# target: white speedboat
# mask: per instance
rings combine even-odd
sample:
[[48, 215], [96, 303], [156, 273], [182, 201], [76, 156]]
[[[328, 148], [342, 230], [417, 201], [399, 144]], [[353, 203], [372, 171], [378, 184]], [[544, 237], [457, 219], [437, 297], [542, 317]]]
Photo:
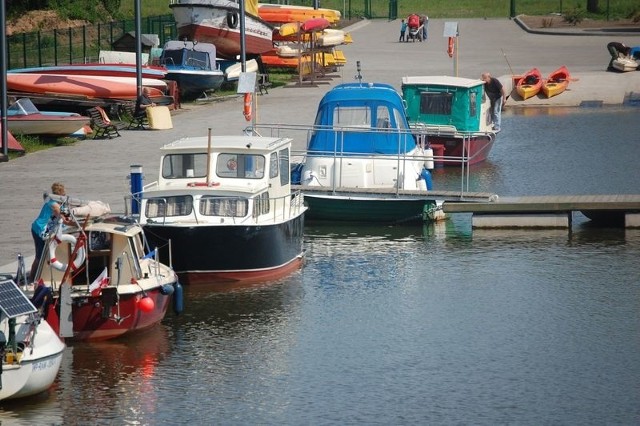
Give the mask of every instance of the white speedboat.
[[46, 390], [51, 386], [57, 375], [61, 362], [65, 345], [46, 321], [40, 317], [39, 313], [35, 307], [11, 278], [2, 278], [0, 282], [0, 353], [2, 357], [2, 368], [0, 372], [0, 400], [13, 399], [31, 396]]

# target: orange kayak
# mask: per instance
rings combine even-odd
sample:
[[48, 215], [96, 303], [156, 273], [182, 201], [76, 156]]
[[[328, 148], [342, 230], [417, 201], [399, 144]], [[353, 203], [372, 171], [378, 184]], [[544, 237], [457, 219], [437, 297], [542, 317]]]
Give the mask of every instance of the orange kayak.
[[569, 84], [570, 78], [570, 74], [568, 69], [564, 65], [559, 68], [550, 74], [544, 82], [542, 86], [542, 90], [547, 98], [557, 95], [565, 91]]

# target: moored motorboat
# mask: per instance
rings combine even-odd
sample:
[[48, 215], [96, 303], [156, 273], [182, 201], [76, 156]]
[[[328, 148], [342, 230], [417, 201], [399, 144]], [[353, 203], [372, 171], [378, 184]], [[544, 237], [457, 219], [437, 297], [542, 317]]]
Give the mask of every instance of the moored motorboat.
[[538, 94], [542, 87], [542, 76], [540, 72], [537, 68], [533, 68], [527, 72], [517, 81], [516, 86], [516, 91], [524, 101], [525, 100]]
[[7, 109], [7, 121], [9, 130], [13, 133], [27, 135], [56, 136], [65, 136], [73, 134], [82, 130], [91, 122], [89, 117], [74, 113], [57, 112], [49, 111], [39, 111], [29, 98], [20, 98]]
[[223, 84], [225, 79], [224, 72], [220, 70], [216, 63], [216, 48], [214, 44], [202, 42], [196, 43], [189, 41], [168, 41], [164, 46], [159, 62], [167, 69], [166, 78], [177, 82], [181, 98], [189, 98], [196, 97], [210, 90], [216, 90]]
[[64, 343], [55, 333], [48, 323], [41, 318], [36, 308], [16, 284], [11, 277], [1, 277], [0, 282], [0, 352], [1, 356], [0, 381], [0, 401], [31, 396], [45, 391], [51, 387], [59, 371], [65, 347]]
[[81, 202], [65, 197], [45, 195], [59, 201], [76, 225], [68, 228], [57, 222], [50, 225], [46, 248], [33, 281], [33, 299], [42, 301], [40, 308], [45, 314], [48, 322], [60, 336], [74, 340], [91, 341], [106, 340], [134, 333], [156, 325], [163, 319], [173, 296], [174, 308], [178, 313], [181, 309], [181, 287], [173, 270], [157, 260], [157, 254], [145, 247], [142, 228], [137, 222], [127, 217], [112, 215], [108, 206], [97, 201]]
[[411, 127], [425, 135], [436, 157], [436, 165], [455, 166], [470, 165], [485, 161], [496, 138], [496, 132], [492, 128], [489, 99], [484, 92], [484, 84], [482, 80], [445, 76], [408, 76], [402, 78], [402, 93]]
[[567, 67], [563, 65], [559, 68], [551, 73], [546, 80], [545, 79], [542, 85], [542, 91], [548, 99], [549, 98], [558, 95], [565, 91], [569, 84], [571, 76]]
[[442, 214], [434, 197], [429, 194], [432, 185], [430, 173], [427, 168], [432, 166], [431, 151], [417, 143], [407, 121], [402, 100], [398, 92], [390, 85], [379, 83], [346, 83], [337, 86], [325, 94], [318, 105], [315, 124], [311, 126], [289, 126], [261, 124], [256, 126], [258, 132], [263, 133], [271, 129], [280, 133], [293, 132], [309, 135], [309, 140], [302, 159], [293, 171], [293, 181], [299, 183], [309, 209], [307, 216], [311, 220], [348, 221], [383, 223], [423, 222], [441, 218]]
[[[215, 44], [219, 56], [234, 60], [241, 52], [241, 37], [239, 21], [239, 6], [236, 1], [228, 0], [171, 0], [169, 6], [172, 10], [180, 39], [196, 40]], [[258, 55], [272, 49], [272, 36], [274, 27], [258, 17], [257, 0], [245, 1], [245, 30], [244, 37], [245, 55]]]
[[292, 191], [289, 173], [292, 140], [288, 138], [249, 136], [208, 136], [179, 139], [162, 147], [158, 180], [145, 186], [140, 193], [133, 193], [134, 200], [140, 198], [140, 219], [150, 244], [158, 248], [162, 259], [169, 259], [184, 284], [194, 284], [236, 281], [243, 282], [271, 280], [281, 277], [300, 267], [303, 260], [303, 235], [305, 208], [300, 191]]

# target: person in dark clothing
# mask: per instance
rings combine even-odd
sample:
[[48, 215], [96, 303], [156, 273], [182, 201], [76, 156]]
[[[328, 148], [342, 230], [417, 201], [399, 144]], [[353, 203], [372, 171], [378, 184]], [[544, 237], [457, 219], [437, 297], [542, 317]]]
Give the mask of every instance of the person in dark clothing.
[[481, 75], [481, 80], [485, 83], [484, 87], [487, 95], [489, 97], [491, 106], [490, 111], [493, 124], [493, 130], [499, 131], [501, 127], [501, 114], [502, 106], [506, 100], [506, 96], [503, 85], [498, 79], [494, 78], [487, 71]]
[[146, 115], [146, 108], [150, 106], [154, 106], [155, 105], [152, 101], [150, 97], [150, 93], [149, 89], [145, 87], [142, 91], [140, 95], [137, 100], [134, 112], [134, 118], [138, 118], [142, 117]]
[[623, 57], [627, 56], [631, 53], [631, 48], [622, 43], [618, 42], [611, 42], [607, 44], [607, 48], [611, 56], [611, 59], [608, 66], [607, 70], [610, 71], [615, 70], [613, 67], [613, 61], [617, 59], [622, 56]]

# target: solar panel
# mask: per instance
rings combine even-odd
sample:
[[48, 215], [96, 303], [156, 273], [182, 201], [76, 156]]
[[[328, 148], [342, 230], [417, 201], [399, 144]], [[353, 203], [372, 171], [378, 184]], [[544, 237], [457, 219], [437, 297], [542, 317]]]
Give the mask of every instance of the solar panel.
[[27, 297], [12, 279], [0, 281], [0, 309], [4, 314], [10, 318], [14, 318], [21, 315], [37, 312], [37, 310]]

